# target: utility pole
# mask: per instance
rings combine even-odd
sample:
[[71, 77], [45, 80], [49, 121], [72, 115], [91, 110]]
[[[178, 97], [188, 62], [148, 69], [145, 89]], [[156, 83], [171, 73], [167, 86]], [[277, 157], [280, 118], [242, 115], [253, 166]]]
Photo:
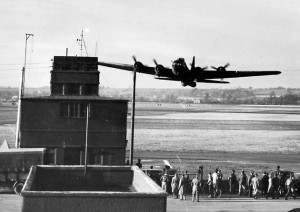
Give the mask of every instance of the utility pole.
[[85, 152], [85, 166], [84, 173], [86, 176], [87, 171], [88, 155], [88, 134], [89, 118], [90, 108], [90, 104], [87, 104], [86, 109], [86, 137]]
[[134, 126], [135, 110], [135, 99], [136, 83], [136, 68], [134, 68], [133, 75], [133, 87], [132, 104], [131, 121], [131, 136], [130, 153], [130, 164], [133, 165], [133, 157], [134, 141]]
[[27, 40], [28, 40], [30, 36], [34, 36], [34, 34], [26, 34], [25, 45], [25, 56], [24, 65], [22, 69], [22, 73], [20, 85], [19, 91], [18, 106], [17, 126], [16, 134], [16, 138], [15, 147], [18, 148], [19, 148], [19, 135], [20, 127], [21, 109], [21, 98], [25, 97], [24, 96], [25, 82], [25, 72], [26, 68], [27, 52]]

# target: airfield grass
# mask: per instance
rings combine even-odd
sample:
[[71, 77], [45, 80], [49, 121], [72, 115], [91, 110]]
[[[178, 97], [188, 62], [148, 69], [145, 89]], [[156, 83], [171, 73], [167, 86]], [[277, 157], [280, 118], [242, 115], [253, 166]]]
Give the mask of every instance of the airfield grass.
[[260, 153], [264, 152], [269, 153], [278, 153], [282, 154], [293, 153], [300, 153], [300, 131], [280, 131], [250, 130], [246, 131], [238, 130], [189, 130], [185, 129], [183, 130], [179, 129], [175, 130], [143, 129], [137, 129], [135, 132], [135, 149], [142, 151], [172, 151], [179, 152], [177, 151], [190, 152], [196, 151], [205, 152], [237, 152], [241, 153], [243, 152]]
[[[226, 177], [229, 173], [231, 169], [239, 170], [243, 169], [247, 171], [254, 170], [260, 173], [267, 171], [274, 170], [279, 163], [283, 169], [300, 172], [300, 165], [298, 162], [300, 158], [300, 106], [268, 106], [246, 105], [227, 105], [177, 104], [137, 103], [135, 134], [135, 157], [142, 157], [144, 165], [162, 165], [161, 158], [168, 159], [175, 167], [192, 172], [196, 172], [198, 165], [205, 165], [205, 175], [209, 172], [213, 172], [216, 167], [222, 167], [222, 171]], [[16, 107], [0, 107], [0, 140], [14, 141], [15, 136], [11, 129], [6, 124], [16, 123]], [[128, 126], [127, 138], [130, 144], [130, 116], [128, 116]], [[11, 127], [15, 130], [15, 125]], [[181, 163], [177, 157], [181, 158]]]

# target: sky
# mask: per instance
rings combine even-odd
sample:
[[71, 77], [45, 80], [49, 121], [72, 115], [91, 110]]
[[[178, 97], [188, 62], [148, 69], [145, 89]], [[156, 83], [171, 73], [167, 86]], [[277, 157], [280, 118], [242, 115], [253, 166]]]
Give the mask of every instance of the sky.
[[[97, 56], [99, 61], [133, 64], [132, 56], [135, 55], [137, 59], [146, 65], [153, 66], [153, 58], [166, 67], [171, 66], [171, 61], [183, 56], [189, 64], [194, 55], [196, 59], [196, 66], [220, 66], [230, 62], [229, 70], [278, 70], [283, 72], [279, 75], [271, 76], [228, 79], [230, 84], [223, 85], [198, 83], [197, 88], [229, 88], [244, 87], [263, 88], [274, 87], [299, 88], [300, 68], [300, 15], [299, 11], [300, 1], [296, 0], [166, 0], [92, 0], [49, 0], [45, 1], [37, 0], [12, 0], [0, 2], [0, 24], [1, 28], [0, 39], [0, 86], [19, 87], [22, 67], [25, 59], [25, 33], [35, 34], [27, 40], [27, 57], [25, 87], [38, 87], [50, 85], [50, 74], [53, 56], [65, 56], [67, 47], [70, 56], [81, 55], [80, 46], [77, 40], [83, 30], [89, 56]], [[100, 85], [115, 88], [127, 88], [132, 87], [132, 73], [122, 70], [112, 69], [99, 66], [100, 76]], [[153, 76], [137, 74], [137, 88], [182, 88], [181, 83], [153, 79]]]

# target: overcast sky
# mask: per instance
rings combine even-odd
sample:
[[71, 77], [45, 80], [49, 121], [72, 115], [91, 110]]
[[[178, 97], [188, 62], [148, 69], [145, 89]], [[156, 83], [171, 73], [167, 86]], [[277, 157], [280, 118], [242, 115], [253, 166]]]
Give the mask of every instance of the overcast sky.
[[[29, 37], [28, 42], [26, 81], [25, 87], [49, 86], [50, 82], [51, 60], [54, 56], [65, 56], [65, 49], [69, 48], [69, 55], [80, 55], [80, 47], [76, 41], [83, 29], [89, 56], [98, 56], [101, 61], [133, 64], [132, 55], [142, 62], [147, 65], [153, 65], [152, 58], [166, 66], [171, 66], [171, 61], [179, 57], [184, 57], [188, 63], [196, 56], [196, 66], [219, 66], [230, 62], [229, 70], [280, 70], [283, 74], [276, 76], [272, 76], [230, 79], [230, 85], [208, 84], [198, 83], [198, 88], [217, 87], [225, 88], [240, 87], [299, 87], [300, 69], [300, 0], [205, 0], [111, 0], [107, 1], [101, 0], [86, 1], [72, 0], [49, 0], [45, 1], [37, 0], [12, 0], [0, 2], [0, 24], [1, 28], [0, 39], [0, 86], [19, 86], [21, 71], [24, 61], [25, 33], [32, 33], [35, 37]], [[100, 84], [104, 86], [126, 88], [132, 85], [132, 74], [126, 71], [99, 67], [100, 75]], [[137, 87], [181, 88], [180, 82], [172, 82], [156, 80], [151, 76], [138, 74]], [[96, 52], [96, 42], [98, 47]]]

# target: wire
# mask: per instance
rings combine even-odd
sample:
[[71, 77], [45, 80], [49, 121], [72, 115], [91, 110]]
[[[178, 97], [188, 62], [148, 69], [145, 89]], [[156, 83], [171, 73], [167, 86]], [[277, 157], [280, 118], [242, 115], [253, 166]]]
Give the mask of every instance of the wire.
[[110, 81], [106, 78], [104, 74], [102, 72], [102, 77], [107, 81], [115, 92], [120, 96], [121, 96], [121, 94]]
[[[39, 69], [50, 68], [53, 66], [49, 66], [35, 67], [29, 67], [31, 66], [27, 67], [26, 66], [26, 70], [30, 69], [28, 70], [35, 69]], [[17, 68], [0, 68], [0, 70], [21, 70], [21, 68], [19, 67]]]
[[[6, 66], [15, 65], [22, 66], [25, 64], [19, 63], [0, 63], [0, 67], [1, 65]], [[31, 65], [38, 64], [49, 64], [49, 62], [45, 63], [45, 62], [41, 63], [30, 63]]]

